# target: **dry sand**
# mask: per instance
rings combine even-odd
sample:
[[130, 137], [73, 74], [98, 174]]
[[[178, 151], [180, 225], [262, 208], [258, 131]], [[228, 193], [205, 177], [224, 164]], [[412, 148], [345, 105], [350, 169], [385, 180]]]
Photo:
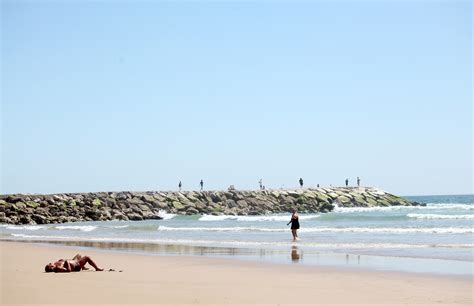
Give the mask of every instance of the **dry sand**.
[[99, 265], [107, 269], [113, 268], [117, 272], [100, 272], [88, 271], [60, 274], [43, 272], [45, 263], [62, 258], [71, 258], [77, 253], [85, 253], [76, 248], [22, 243], [0, 242], [1, 258], [1, 305], [20, 305], [24, 304], [47, 305], [95, 305], [116, 304], [129, 305], [152, 304], [199, 304], [203, 305], [244, 304], [294, 305], [298, 304], [319, 305], [336, 304], [411, 305], [456, 304], [473, 305], [473, 279], [466, 277], [436, 276], [402, 273], [360, 271], [293, 265], [264, 264], [228, 259], [219, 259], [199, 257], [153, 256], [94, 251], [86, 251]]

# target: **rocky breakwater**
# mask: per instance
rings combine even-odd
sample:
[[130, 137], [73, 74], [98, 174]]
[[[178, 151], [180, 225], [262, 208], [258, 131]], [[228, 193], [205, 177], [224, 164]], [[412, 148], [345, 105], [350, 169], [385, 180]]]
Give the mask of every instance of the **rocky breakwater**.
[[337, 205], [341, 207], [364, 207], [402, 205], [406, 206], [417, 205], [422, 205], [385, 192], [375, 188], [341, 188], [327, 188], [287, 190], [239, 191], [213, 191], [155, 192], [119, 192], [75, 193], [44, 195], [17, 194], [0, 196], [0, 223], [17, 224], [36, 224], [59, 223], [82, 221], [111, 220], [135, 220], [160, 219], [163, 212], [187, 215], [201, 214], [224, 215], [260, 215], [264, 214], [290, 212], [294, 206], [302, 213], [330, 212]]

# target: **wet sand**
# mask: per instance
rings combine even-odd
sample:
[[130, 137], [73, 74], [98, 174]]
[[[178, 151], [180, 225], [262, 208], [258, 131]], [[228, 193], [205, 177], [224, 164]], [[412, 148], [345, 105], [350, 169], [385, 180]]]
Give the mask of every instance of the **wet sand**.
[[88, 271], [61, 274], [44, 273], [44, 264], [60, 258], [71, 258], [77, 253], [84, 254], [84, 250], [79, 248], [11, 242], [0, 242], [1, 278], [0, 305], [84, 305], [197, 304], [205, 305], [214, 304], [250, 304], [293, 305], [297, 304], [396, 305], [418, 304], [472, 305], [474, 288], [471, 277], [425, 275], [404, 273], [360, 271], [345, 269], [249, 262], [231, 259], [182, 256], [152, 256], [87, 250], [87, 254], [106, 270], [114, 268], [115, 272], [100, 272]]

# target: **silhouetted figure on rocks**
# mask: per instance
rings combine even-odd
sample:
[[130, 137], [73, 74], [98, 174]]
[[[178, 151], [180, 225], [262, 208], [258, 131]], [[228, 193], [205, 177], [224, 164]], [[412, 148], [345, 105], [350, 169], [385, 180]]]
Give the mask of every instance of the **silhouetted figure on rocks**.
[[299, 180], [300, 187], [303, 188], [303, 180], [301, 177]]
[[263, 190], [263, 182], [261, 178], [259, 181], [260, 190]]
[[200, 185], [200, 191], [203, 191], [203, 186], [204, 184], [202, 179], [201, 178]]
[[349, 180], [346, 178], [345, 182], [345, 186], [348, 187]]
[[181, 181], [179, 181], [178, 188], [179, 186], [179, 191], [181, 191], [182, 185]]
[[357, 177], [357, 186], [360, 187], [360, 179], [361, 178]]

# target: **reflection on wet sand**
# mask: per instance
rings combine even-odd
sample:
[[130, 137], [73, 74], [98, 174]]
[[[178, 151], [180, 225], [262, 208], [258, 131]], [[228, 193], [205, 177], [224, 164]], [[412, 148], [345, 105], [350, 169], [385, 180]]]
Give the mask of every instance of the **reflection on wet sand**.
[[70, 246], [83, 247], [121, 251], [141, 252], [150, 254], [169, 255], [187, 255], [210, 256], [214, 255], [231, 256], [256, 256], [261, 258], [274, 255], [279, 252], [265, 249], [251, 249], [241, 248], [219, 247], [196, 246], [188, 245], [160, 244], [156, 244], [133, 242], [108, 242], [86, 241], [52, 241], [30, 240], [26, 240], [23, 242], [36, 243], [44, 243]]
[[302, 252], [299, 250], [297, 246], [292, 246], [291, 253], [291, 258], [293, 262], [298, 262], [302, 256]]
[[[63, 245], [67, 246], [91, 248], [101, 250], [138, 253], [152, 255], [179, 255], [236, 258], [240, 259], [272, 262], [279, 263], [295, 263], [307, 265], [348, 267], [357, 268], [367, 268], [379, 270], [416, 272], [457, 275], [472, 275], [472, 262], [418, 258], [377, 256], [343, 253], [321, 252], [317, 250], [303, 249], [299, 246], [293, 244], [288, 257], [288, 249], [263, 249], [198, 246], [187, 245], [132, 242], [79, 241], [25, 240], [20, 242]], [[11, 241], [13, 240], [0, 238], [1, 241]], [[303, 261], [303, 250], [305, 255]]]
[[[154, 244], [134, 242], [108, 242], [86, 241], [29, 241], [32, 242], [37, 242], [50, 243], [70, 246], [85, 247], [99, 249], [103, 249], [119, 251], [128, 251], [159, 255], [174, 255], [207, 256], [218, 256], [257, 257], [263, 259], [281, 257], [283, 250], [256, 249], [242, 248], [218, 247], [184, 245], [162, 244]], [[302, 251], [295, 244], [291, 248], [291, 252], [290, 257], [292, 262], [299, 262], [302, 258]]]
[[[24, 242], [35, 243], [44, 243], [78, 247], [82, 247], [116, 251], [136, 252], [154, 255], [178, 255], [201, 256], [227, 256], [245, 258], [259, 258], [264, 260], [271, 259], [284, 258], [284, 250], [255, 249], [245, 248], [217, 247], [184, 245], [164, 244], [155, 244], [135, 242], [120, 242], [88, 241], [57, 241], [35, 240], [24, 240]], [[292, 246], [291, 253], [291, 262], [298, 262], [302, 257], [302, 251], [296, 246]]]

